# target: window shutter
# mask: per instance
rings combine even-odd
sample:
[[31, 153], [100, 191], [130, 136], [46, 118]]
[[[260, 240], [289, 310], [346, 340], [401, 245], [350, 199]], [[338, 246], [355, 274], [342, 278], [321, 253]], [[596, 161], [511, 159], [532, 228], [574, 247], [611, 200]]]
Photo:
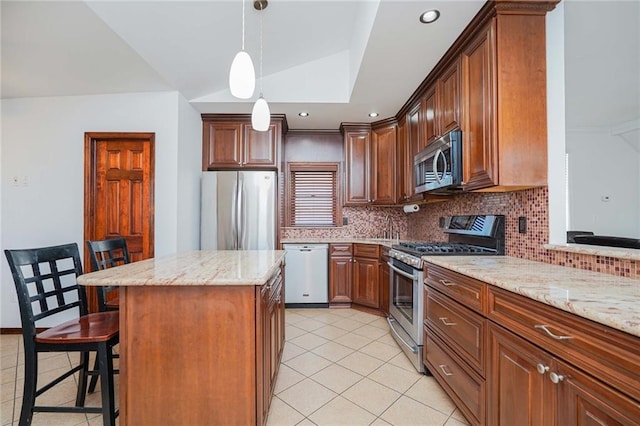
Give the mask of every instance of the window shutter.
[[338, 226], [339, 211], [338, 198], [338, 165], [334, 163], [315, 163], [297, 164], [289, 164], [289, 199], [288, 226], [301, 227]]

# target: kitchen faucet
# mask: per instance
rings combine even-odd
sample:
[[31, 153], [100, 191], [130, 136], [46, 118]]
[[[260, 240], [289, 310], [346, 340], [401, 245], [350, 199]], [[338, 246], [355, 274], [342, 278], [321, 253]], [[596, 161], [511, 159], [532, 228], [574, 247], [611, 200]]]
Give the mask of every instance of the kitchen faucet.
[[[388, 214], [385, 217], [386, 224], [386, 228], [383, 231], [383, 237], [386, 238], [393, 239], [393, 229], [394, 227], [392, 215]], [[396, 229], [396, 239], [400, 240], [399, 239], [399, 230]]]

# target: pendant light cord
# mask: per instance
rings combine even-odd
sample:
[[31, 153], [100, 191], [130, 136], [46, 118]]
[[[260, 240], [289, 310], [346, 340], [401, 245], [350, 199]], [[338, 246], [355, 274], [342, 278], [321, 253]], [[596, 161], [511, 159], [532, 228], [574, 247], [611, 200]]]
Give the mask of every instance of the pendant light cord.
[[263, 40], [263, 13], [264, 13], [262, 8], [261, 6], [260, 21], [260, 97], [264, 96], [263, 95]]
[[242, 0], [242, 45], [241, 50], [244, 51], [245, 49], [245, 0]]

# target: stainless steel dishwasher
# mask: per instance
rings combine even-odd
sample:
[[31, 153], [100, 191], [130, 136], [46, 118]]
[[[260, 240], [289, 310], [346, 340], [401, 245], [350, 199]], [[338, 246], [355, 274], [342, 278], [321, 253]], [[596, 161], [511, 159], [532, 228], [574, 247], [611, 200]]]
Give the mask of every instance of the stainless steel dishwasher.
[[328, 244], [284, 244], [282, 248], [286, 251], [285, 270], [285, 307], [328, 307]]

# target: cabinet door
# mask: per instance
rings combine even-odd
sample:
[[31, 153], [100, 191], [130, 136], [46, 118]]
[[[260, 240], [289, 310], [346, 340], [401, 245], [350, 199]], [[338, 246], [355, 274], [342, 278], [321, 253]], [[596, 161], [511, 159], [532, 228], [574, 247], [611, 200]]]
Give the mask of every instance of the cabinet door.
[[242, 161], [244, 166], [249, 167], [267, 167], [271, 168], [277, 166], [277, 140], [279, 140], [278, 129], [276, 124], [271, 124], [268, 130], [261, 132], [253, 130], [251, 124], [243, 124], [244, 136], [244, 152]]
[[329, 302], [333, 304], [351, 303], [351, 288], [353, 264], [351, 257], [331, 257], [330, 260], [329, 271], [330, 275]]
[[267, 284], [262, 286], [260, 296], [260, 326], [259, 331], [262, 336], [262, 347], [257, 349], [262, 352], [262, 363], [258, 366], [259, 370], [258, 374], [261, 379], [259, 385], [259, 400], [258, 407], [263, 409], [257, 414], [261, 414], [263, 421], [257, 422], [262, 425], [267, 417], [271, 399], [271, 323], [271, 316], [269, 304], [270, 300], [270, 292]]
[[437, 84], [434, 84], [427, 89], [425, 96], [422, 101], [422, 105], [421, 106], [424, 124], [424, 132], [426, 145], [430, 144], [440, 136], [440, 132], [436, 115], [437, 102], [436, 101], [436, 88]]
[[378, 276], [379, 270], [379, 263], [378, 259], [359, 258], [355, 258], [353, 282], [353, 302], [362, 305], [372, 307], [377, 309], [380, 305], [379, 294]]
[[406, 119], [406, 131], [404, 158], [404, 163], [406, 184], [407, 198], [403, 201], [412, 202], [422, 199], [422, 194], [415, 194], [414, 160], [414, 156], [424, 147], [421, 141], [422, 130], [420, 128], [420, 111], [421, 105], [417, 104], [408, 112]]
[[608, 386], [570, 366], [558, 361], [557, 371], [559, 375], [558, 391], [559, 395], [557, 425], [620, 425], [640, 425], [640, 404], [614, 390]]
[[364, 132], [348, 132], [345, 136], [346, 178], [345, 187], [345, 204], [355, 205], [360, 204], [369, 204], [371, 200], [369, 177], [371, 173], [369, 160], [370, 156], [370, 133]]
[[463, 181], [467, 190], [489, 187], [498, 184], [498, 172], [497, 163], [498, 159], [497, 138], [494, 115], [496, 94], [496, 63], [494, 47], [494, 26], [490, 25], [486, 30], [481, 32], [471, 44], [462, 52], [463, 108]]
[[398, 123], [397, 138], [398, 165], [402, 178], [398, 180], [398, 186], [399, 202], [405, 202], [413, 193], [413, 166], [409, 167], [408, 160], [408, 153], [409, 148], [407, 132], [406, 119], [403, 119]]
[[[489, 343], [490, 347], [489, 360], [489, 373], [487, 377], [488, 424], [493, 425], [515, 426], [520, 425], [553, 425], [556, 408], [557, 390], [548, 377], [553, 368], [551, 356], [536, 346], [490, 322], [489, 329]], [[543, 373], [538, 372], [538, 368], [542, 369]]]
[[439, 81], [439, 103], [437, 109], [438, 110], [439, 134], [445, 134], [452, 130], [460, 127], [460, 71], [460, 61], [456, 60], [443, 74]]
[[203, 151], [203, 170], [218, 168], [236, 168], [242, 164], [242, 146], [241, 139], [242, 135], [241, 131], [242, 123], [220, 122], [203, 122], [203, 138], [204, 142]]
[[371, 154], [371, 177], [370, 175], [372, 203], [379, 205], [393, 205], [397, 203], [396, 188], [396, 126], [394, 125], [373, 131]]

